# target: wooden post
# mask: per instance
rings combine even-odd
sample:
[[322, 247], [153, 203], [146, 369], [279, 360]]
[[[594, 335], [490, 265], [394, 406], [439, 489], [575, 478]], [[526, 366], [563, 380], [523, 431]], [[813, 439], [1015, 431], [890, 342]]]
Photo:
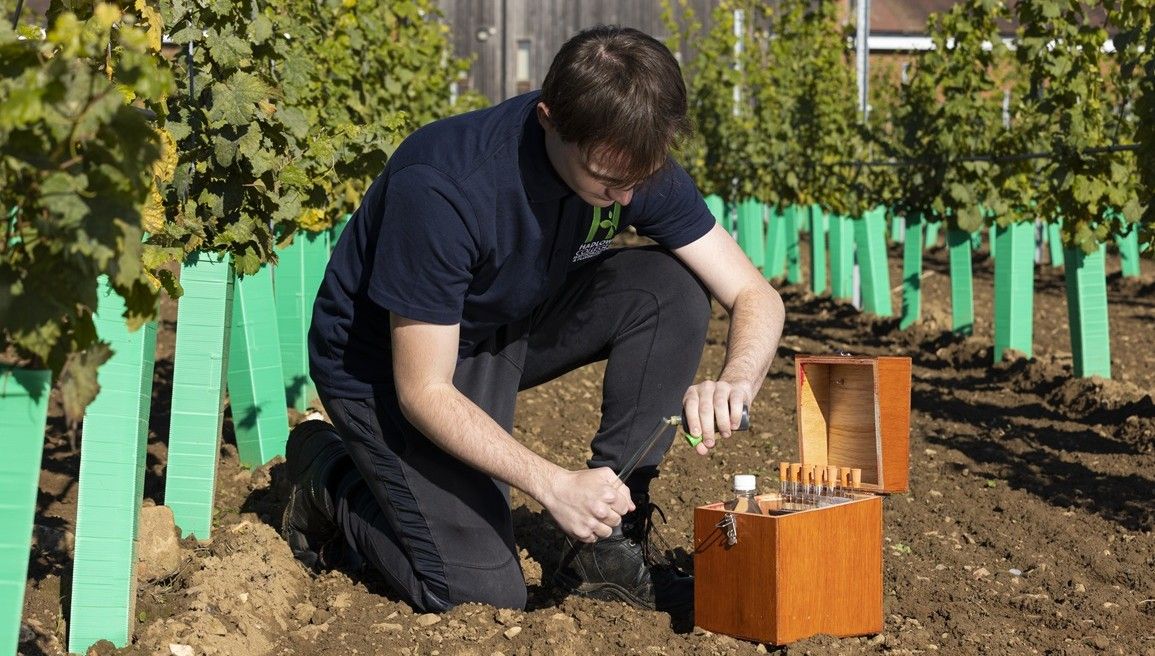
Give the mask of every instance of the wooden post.
[[886, 210], [883, 206], [867, 212], [855, 225], [855, 240], [861, 271], [862, 281], [863, 309], [883, 317], [889, 317], [893, 315], [891, 299], [886, 244]]
[[125, 304], [101, 276], [95, 320], [98, 334], [110, 343], [114, 354], [100, 369], [100, 392], [85, 412], [81, 450], [68, 647], [71, 653], [84, 653], [94, 643], [103, 639], [123, 648], [131, 641], [136, 597], [135, 571], [140, 508], [142, 500], [156, 344], [156, 323], [149, 323], [130, 333], [123, 318]]
[[760, 269], [765, 267], [765, 253], [764, 249], [765, 241], [763, 226], [764, 221], [763, 214], [764, 204], [753, 198], [744, 200], [738, 207], [738, 243], [754, 265]]
[[272, 267], [264, 264], [257, 273], [236, 280], [234, 293], [228, 374], [228, 387], [239, 458], [243, 464], [253, 467], [263, 465], [277, 455], [283, 455], [289, 424], [284, 392], [284, 377], [281, 362], [280, 339], [273, 293]]
[[1080, 377], [1100, 376], [1111, 379], [1110, 343], [1105, 264], [1105, 245], [1101, 243], [1094, 253], [1087, 254], [1080, 248], [1064, 248], [1066, 286], [1070, 332], [1075, 376]]
[[811, 257], [811, 290], [815, 295], [827, 292], [826, 253], [826, 217], [818, 204], [813, 204], [808, 208], [811, 227], [810, 247]]
[[3, 437], [4, 457], [0, 459], [0, 654], [17, 654], [30, 550], [30, 543], [37, 496], [51, 379], [50, 371], [0, 367], [0, 433]]
[[326, 233], [313, 233], [297, 232], [291, 245], [280, 252], [278, 265], [274, 271], [274, 294], [281, 345], [281, 357], [287, 406], [303, 412], [315, 396], [315, 390], [309, 376], [309, 367], [307, 337], [312, 315], [313, 304], [327, 264], [329, 251]]
[[1033, 336], [1034, 230], [1031, 222], [1026, 221], [1011, 224], [1005, 228], [995, 226], [994, 249], [997, 254], [995, 260], [994, 362], [1002, 361], [1005, 349], [1012, 349], [1022, 352], [1028, 357], [1033, 357]]
[[831, 253], [830, 260], [832, 295], [835, 299], [844, 300], [850, 300], [853, 295], [854, 251], [854, 228], [852, 219], [844, 216], [833, 215], [829, 229], [830, 249]]
[[921, 319], [921, 288], [923, 237], [923, 219], [921, 215], [906, 219], [903, 246], [903, 264], [902, 307], [900, 323], [900, 329], [906, 329]]
[[951, 290], [952, 330], [955, 334], [969, 335], [973, 334], [974, 322], [973, 278], [972, 263], [972, 234], [956, 228], [950, 228], [947, 233], [947, 240], [949, 251]]
[[763, 275], [768, 281], [782, 276], [786, 265], [786, 247], [785, 218], [782, 212], [776, 207], [770, 207], [768, 222], [766, 233], [766, 266], [763, 271]]
[[211, 532], [216, 467], [223, 415], [223, 402], [234, 290], [230, 256], [226, 254], [197, 252], [190, 255], [182, 267], [181, 284], [185, 293], [179, 300], [174, 363], [171, 421], [165, 495], [165, 504], [171, 508], [177, 525], [181, 527], [183, 536], [193, 535], [200, 540], [209, 539]]

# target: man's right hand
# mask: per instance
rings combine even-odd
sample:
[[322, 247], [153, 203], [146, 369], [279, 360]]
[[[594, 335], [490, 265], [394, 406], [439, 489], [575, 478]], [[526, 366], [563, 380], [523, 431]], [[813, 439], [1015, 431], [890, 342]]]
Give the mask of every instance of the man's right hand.
[[622, 515], [635, 509], [627, 486], [622, 483], [611, 469], [604, 467], [598, 469], [565, 471], [552, 479], [546, 499], [539, 500], [566, 535], [581, 542], [591, 543], [611, 535], [613, 527], [620, 524]]

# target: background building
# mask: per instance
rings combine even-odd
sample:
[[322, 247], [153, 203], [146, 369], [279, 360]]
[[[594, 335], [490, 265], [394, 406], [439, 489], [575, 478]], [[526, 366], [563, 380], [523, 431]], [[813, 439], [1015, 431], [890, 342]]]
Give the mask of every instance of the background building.
[[[657, 0], [440, 0], [440, 7], [451, 30], [457, 56], [475, 58], [468, 76], [460, 82], [460, 90], [475, 90], [495, 102], [540, 86], [553, 55], [565, 40], [581, 29], [598, 24], [613, 24], [635, 27], [663, 40], [670, 34], [662, 18], [662, 4]], [[956, 0], [872, 0], [870, 5], [871, 57], [889, 60], [898, 67], [914, 52], [931, 47], [926, 32], [927, 19], [932, 13], [947, 11]], [[717, 0], [690, 0], [689, 4], [705, 32], [709, 30]], [[846, 0], [844, 16], [847, 23], [854, 24], [856, 0]], [[683, 62], [695, 55], [691, 50], [677, 53]], [[1013, 35], [1013, 26], [1007, 25], [1007, 36]]]

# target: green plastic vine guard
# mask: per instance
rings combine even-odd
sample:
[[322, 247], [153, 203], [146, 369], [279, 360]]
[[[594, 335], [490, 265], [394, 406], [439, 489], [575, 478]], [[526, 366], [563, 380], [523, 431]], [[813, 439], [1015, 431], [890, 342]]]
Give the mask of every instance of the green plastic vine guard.
[[800, 262], [801, 258], [799, 234], [799, 228], [801, 208], [793, 205], [786, 208], [785, 213], [785, 251], [787, 275], [787, 282], [791, 284], [800, 284], [803, 280]]
[[765, 241], [763, 223], [764, 204], [755, 199], [747, 199], [740, 204], [738, 210], [738, 241], [739, 245], [753, 264], [760, 269], [765, 266]]
[[882, 317], [889, 317], [893, 315], [886, 247], [886, 209], [882, 206], [865, 213], [864, 217], [855, 223], [855, 238], [861, 274], [863, 309]]
[[30, 551], [30, 545], [38, 488], [51, 380], [51, 371], [0, 367], [0, 433], [3, 437], [4, 458], [0, 458], [0, 654], [17, 654]]
[[724, 227], [733, 236], [737, 239], [737, 233], [739, 205], [736, 203], [728, 202], [725, 204], [724, 219]]
[[1121, 262], [1122, 275], [1127, 278], [1132, 278], [1140, 276], [1140, 254], [1138, 238], [1138, 234], [1139, 230], [1137, 225], [1132, 225], [1130, 229], [1127, 233], [1116, 238], [1116, 243], [1119, 250]]
[[114, 355], [99, 369], [100, 392], [84, 413], [78, 493], [68, 646], [71, 653], [84, 653], [98, 640], [108, 640], [118, 647], [124, 647], [131, 641], [136, 596], [135, 563], [140, 508], [143, 497], [143, 486], [156, 345], [156, 323], [150, 322], [135, 331], [129, 331], [123, 318], [125, 303], [108, 285], [106, 277], [101, 275], [98, 290], [98, 304], [94, 318], [99, 336], [110, 343]]
[[1064, 248], [1066, 286], [1070, 332], [1075, 376], [1080, 377], [1100, 376], [1104, 378], [1111, 378], [1109, 326], [1105, 263], [1105, 245], [1101, 243], [1095, 253], [1087, 254], [1080, 248]]
[[932, 221], [925, 224], [925, 247], [928, 251], [933, 249], [938, 245], [941, 223], [941, 221]]
[[351, 214], [345, 214], [332, 225], [328, 231], [328, 239], [330, 251], [334, 248], [337, 242], [351, 218]]
[[194, 535], [199, 541], [210, 538], [216, 466], [223, 416], [223, 399], [234, 289], [231, 259], [227, 254], [197, 252], [189, 256], [182, 267], [180, 280], [185, 293], [179, 300], [174, 363], [171, 420], [165, 494], [165, 504], [171, 508], [184, 536]]
[[902, 305], [900, 321], [900, 329], [906, 329], [921, 319], [921, 289], [923, 238], [923, 227], [924, 223], [921, 216], [912, 218], [905, 221], [905, 232], [903, 244], [903, 262]]
[[995, 226], [994, 246], [995, 256], [994, 362], [1002, 361], [1005, 349], [1015, 349], [1029, 357], [1033, 357], [1033, 301], [1035, 236], [1033, 222], [1023, 221], [1004, 227]]
[[974, 313], [972, 251], [973, 242], [971, 233], [955, 228], [949, 228], [947, 232], [947, 243], [949, 251], [949, 258], [951, 289], [952, 330], [955, 334], [972, 335], [974, 328]]
[[905, 233], [905, 218], [897, 215], [894, 215], [891, 220], [890, 225], [890, 241], [893, 243], [904, 243]]
[[785, 268], [786, 260], [786, 238], [785, 227], [786, 221], [782, 211], [771, 205], [769, 212], [765, 246], [766, 260], [766, 265], [763, 271], [764, 277], [769, 280], [781, 277]]
[[278, 323], [286, 402], [289, 407], [304, 411], [316, 393], [309, 375], [307, 337], [314, 301], [329, 258], [328, 233], [310, 233], [298, 232], [291, 245], [279, 252], [279, 262], [274, 272], [274, 296]]
[[827, 274], [826, 270], [827, 256], [827, 240], [826, 218], [820, 207], [816, 204], [812, 204], [808, 209], [809, 220], [811, 227], [810, 245], [811, 259], [811, 291], [815, 294], [820, 294], [827, 291]]
[[829, 229], [830, 266], [832, 295], [835, 299], [844, 300], [850, 300], [853, 295], [854, 243], [854, 229], [853, 220], [848, 217], [834, 214], [831, 218]]
[[709, 211], [714, 217], [717, 223], [724, 225], [725, 215], [725, 202], [721, 197], [715, 194], [711, 194], [703, 197]]
[[228, 374], [228, 388], [239, 458], [243, 464], [254, 467], [263, 465], [277, 455], [283, 455], [289, 424], [284, 392], [284, 377], [281, 362], [280, 339], [273, 295], [272, 265], [264, 265], [254, 274], [238, 278], [235, 283]]
[[1056, 268], [1064, 266], [1064, 248], [1062, 240], [1061, 227], [1060, 221], [1057, 220], [1048, 224], [1046, 229], [1051, 265]]

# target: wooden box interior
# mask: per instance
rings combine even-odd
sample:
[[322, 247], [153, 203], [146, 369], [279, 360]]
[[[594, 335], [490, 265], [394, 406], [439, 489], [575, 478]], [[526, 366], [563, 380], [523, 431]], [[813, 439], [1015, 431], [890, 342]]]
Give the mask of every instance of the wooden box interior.
[[831, 465], [862, 469], [862, 489], [877, 492], [905, 492], [908, 488], [910, 395], [910, 359], [905, 357], [862, 358], [841, 356], [798, 356], [796, 360], [798, 428], [800, 462], [824, 466]]

